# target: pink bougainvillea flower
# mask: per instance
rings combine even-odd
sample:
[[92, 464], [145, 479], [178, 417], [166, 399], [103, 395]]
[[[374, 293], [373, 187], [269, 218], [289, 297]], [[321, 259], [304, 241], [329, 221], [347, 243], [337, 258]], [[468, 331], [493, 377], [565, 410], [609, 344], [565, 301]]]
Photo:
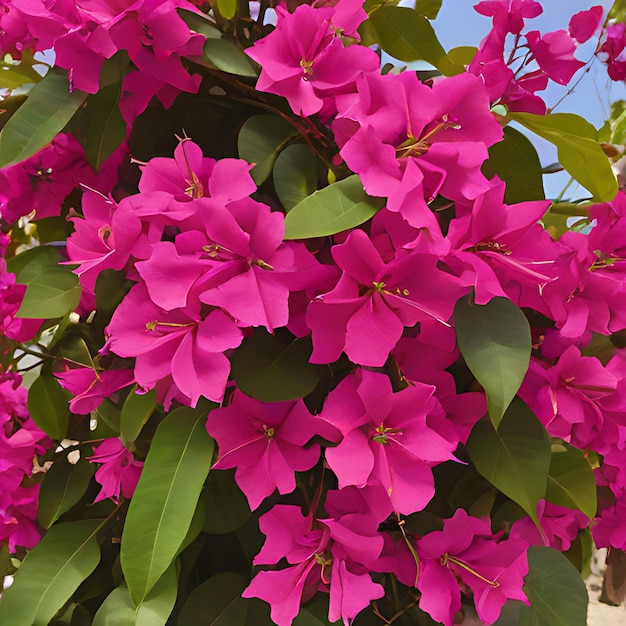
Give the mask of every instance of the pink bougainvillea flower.
[[542, 70], [553, 80], [559, 84], [566, 85], [574, 75], [585, 63], [575, 58], [576, 43], [567, 31], [559, 30], [540, 35], [539, 31], [531, 31], [526, 34], [527, 41], [534, 58]]
[[417, 551], [420, 558], [420, 569], [417, 587], [422, 593], [419, 603], [420, 608], [428, 613], [437, 621], [447, 626], [452, 626], [454, 616], [461, 608], [459, 581], [473, 591], [475, 605], [478, 616], [484, 623], [491, 624], [496, 621], [504, 604], [510, 599], [529, 603], [522, 589], [528, 569], [527, 554], [528, 542], [520, 539], [501, 540], [500, 536], [492, 534], [489, 521], [471, 517], [462, 509], [457, 509], [453, 517], [444, 521], [444, 530], [431, 532], [417, 541]]
[[599, 57], [608, 67], [607, 69], [609, 77], [614, 81], [621, 81], [626, 80], [626, 23], [622, 22], [608, 25], [606, 31], [606, 40], [599, 49]]
[[29, 319], [17, 317], [26, 289], [26, 285], [17, 284], [15, 275], [6, 271], [6, 261], [0, 257], [0, 333], [11, 339], [21, 342], [27, 341], [33, 338], [40, 327], [43, 320], [39, 319]]
[[427, 425], [428, 415], [444, 412], [434, 396], [432, 386], [416, 383], [394, 394], [389, 379], [383, 375], [363, 370], [346, 378], [329, 395], [320, 416], [341, 431], [343, 438], [337, 446], [326, 450], [326, 460], [338, 479], [340, 488], [347, 486], [383, 485], [395, 510], [401, 513], [409, 514], [423, 509], [435, 493], [431, 467], [443, 461], [455, 459], [453, 455], [457, 442], [449, 442]]
[[481, 80], [469, 74], [462, 74], [436, 81], [431, 88], [422, 83], [412, 71], [382, 76], [373, 74], [362, 75], [357, 82], [357, 93], [338, 100], [339, 113], [333, 124], [341, 155], [351, 170], [359, 174], [369, 195], [388, 197], [387, 209], [401, 213], [411, 226], [431, 228], [434, 219], [428, 204], [439, 193], [452, 200], [474, 198], [489, 187], [488, 182], [481, 172], [481, 166], [488, 156], [487, 148], [502, 139], [502, 129], [490, 111], [488, 94]]
[[247, 497], [252, 511], [277, 488], [280, 494], [290, 494], [296, 487], [294, 472], [311, 469], [320, 458], [320, 445], [316, 443], [306, 446], [314, 436], [318, 435], [332, 441], [338, 440], [340, 434], [326, 422], [310, 414], [302, 400], [277, 403], [265, 403], [249, 397], [237, 390], [233, 395], [229, 406], [211, 411], [207, 423], [207, 431], [218, 442], [219, 454], [214, 469], [237, 468], [235, 475], [236, 482]]
[[475, 10], [482, 15], [493, 17], [494, 26], [498, 29], [505, 32], [516, 34], [520, 33], [524, 26], [524, 20], [535, 18], [544, 11], [540, 3], [533, 0], [483, 0], [474, 6]]
[[285, 97], [296, 114], [309, 116], [322, 110], [324, 97], [334, 95], [354, 86], [357, 76], [364, 72], [373, 72], [379, 69], [379, 60], [374, 51], [362, 46], [353, 45], [345, 46], [341, 37], [344, 26], [353, 34], [358, 24], [366, 18], [365, 12], [353, 2], [340, 1], [336, 5], [317, 8], [304, 4], [297, 7], [292, 15], [280, 5], [276, 9], [278, 20], [275, 30], [246, 50], [247, 54], [262, 66], [262, 71], [255, 88]]
[[600, 5], [595, 5], [589, 9], [578, 12], [571, 17], [568, 28], [568, 31], [572, 38], [579, 44], [588, 41], [596, 32], [601, 25], [603, 13], [603, 7]]
[[200, 395], [217, 402], [222, 401], [231, 364], [223, 352], [240, 345], [242, 338], [242, 332], [229, 317], [219, 310], [213, 310], [201, 315], [199, 303], [189, 307], [166, 311], [152, 303], [145, 285], [140, 283], [133, 288], [117, 308], [106, 331], [108, 338], [105, 350], [110, 350], [121, 357], [136, 357], [134, 373], [136, 382], [145, 389], [150, 389], [170, 376], [177, 390], [189, 405], [196, 406]]
[[336, 361], [343, 350], [353, 362], [371, 366], [382, 366], [402, 334], [405, 326], [414, 326], [418, 321], [437, 320], [446, 325], [456, 302], [466, 289], [457, 278], [439, 268], [437, 256], [420, 253], [416, 250], [385, 263], [372, 242], [362, 230], [354, 230], [344, 244], [333, 247], [332, 254], [343, 274], [337, 286], [330, 292], [319, 296], [312, 301], [307, 312], [307, 322], [313, 331], [314, 350], [311, 358], [312, 362], [325, 363]]
[[55, 373], [61, 385], [75, 396], [70, 402], [70, 411], [79, 414], [87, 414], [98, 407], [105, 397], [109, 397], [119, 390], [133, 383], [133, 371], [125, 369], [109, 369], [99, 371], [93, 367], [66, 368], [64, 371]]
[[101, 485], [101, 489], [94, 501], [95, 502], [110, 498], [117, 502], [120, 496], [131, 498], [139, 479], [144, 463], [135, 459], [133, 453], [125, 447], [119, 438], [109, 438], [94, 448], [94, 455], [88, 458], [91, 462], [101, 464], [95, 474], [96, 481]]

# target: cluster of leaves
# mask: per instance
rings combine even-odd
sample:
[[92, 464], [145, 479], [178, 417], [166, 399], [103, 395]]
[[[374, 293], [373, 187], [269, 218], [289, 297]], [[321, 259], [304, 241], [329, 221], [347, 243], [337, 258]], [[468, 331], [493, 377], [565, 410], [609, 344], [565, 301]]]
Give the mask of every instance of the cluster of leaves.
[[[572, 56], [577, 44], [592, 37], [603, 13], [597, 6], [572, 19], [568, 31], [519, 33], [541, 7], [534, 0], [481, 2], [479, 11], [494, 18], [492, 32], [477, 49], [443, 49], [431, 25], [442, 2], [418, 0], [414, 8], [346, 0], [331, 5], [280, 4], [277, 27], [266, 24], [270, 3], [142, 1], [131, 12], [94, 1], [90, 11], [46, 2], [46, 15], [31, 15], [23, 3], [7, 1], [0, 21], [4, 98], [0, 124], [0, 244], [7, 259], [0, 268], [0, 442], [8, 451], [0, 474], [3, 496], [1, 570], [15, 579], [0, 601], [0, 622], [42, 625], [325, 625], [341, 619], [356, 626], [451, 624], [459, 612], [475, 610], [486, 623], [584, 626], [587, 597], [581, 577], [589, 562], [592, 540], [618, 551], [626, 546], [617, 529], [626, 500], [624, 409], [626, 384], [623, 233], [626, 203], [610, 164], [619, 159], [624, 114], [617, 104], [611, 122], [599, 131], [576, 114], [547, 113], [535, 81], [567, 83], [583, 64]], [[556, 145], [561, 167], [590, 192], [587, 202], [546, 201], [538, 152], [520, 127]], [[424, 73], [380, 66], [377, 49], [403, 62], [428, 61], [435, 70]], [[40, 74], [34, 52], [55, 49], [56, 66]], [[511, 34], [514, 41], [508, 64], [501, 57]]]

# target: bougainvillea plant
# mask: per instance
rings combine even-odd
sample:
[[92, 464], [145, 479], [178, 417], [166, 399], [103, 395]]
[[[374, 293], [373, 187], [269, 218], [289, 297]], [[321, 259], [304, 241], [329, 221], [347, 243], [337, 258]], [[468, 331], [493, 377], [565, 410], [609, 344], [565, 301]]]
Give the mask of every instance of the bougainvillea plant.
[[[0, 571], [6, 580], [0, 603], [0, 624], [124, 626], [278, 626], [462, 624], [466, 618], [503, 626], [585, 626], [587, 600], [583, 581], [593, 542], [618, 560], [626, 549], [626, 170], [622, 165], [626, 114], [620, 101], [599, 131], [578, 115], [559, 112], [541, 95], [550, 83], [572, 86], [589, 62], [604, 63], [612, 81], [626, 78], [624, 8], [596, 6], [566, 17], [562, 30], [541, 33], [532, 24], [543, 8], [536, 0], [481, 0], [474, 9], [493, 25], [477, 48], [443, 49], [431, 25], [442, 2], [417, 0], [414, 8], [359, 0], [271, 1], [191, 0], [0, 0], [0, 95]], [[587, 191], [581, 200], [545, 199], [542, 175], [563, 169]], [[529, 133], [555, 144], [560, 163], [543, 168]]]

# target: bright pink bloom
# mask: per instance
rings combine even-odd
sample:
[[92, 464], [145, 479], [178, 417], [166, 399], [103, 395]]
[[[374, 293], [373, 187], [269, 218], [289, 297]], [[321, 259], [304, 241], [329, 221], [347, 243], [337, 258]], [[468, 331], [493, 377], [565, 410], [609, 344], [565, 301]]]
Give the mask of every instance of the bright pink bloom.
[[101, 485], [101, 489], [94, 501], [95, 502], [110, 498], [118, 503], [120, 495], [127, 499], [132, 497], [140, 476], [144, 463], [135, 459], [133, 453], [125, 447], [119, 438], [111, 438], [104, 441], [94, 449], [94, 455], [88, 458], [91, 462], [101, 464], [95, 474], [96, 481]]
[[626, 52], [624, 51], [626, 47], [626, 23], [622, 23], [610, 24], [606, 30], [606, 40], [601, 47], [599, 51], [601, 60], [608, 65], [608, 74], [611, 79], [615, 81], [621, 81], [626, 80]]
[[213, 469], [236, 468], [235, 480], [248, 499], [251, 510], [256, 509], [276, 488], [281, 495], [291, 493], [296, 487], [295, 472], [311, 469], [319, 459], [321, 446], [317, 443], [306, 446], [314, 436], [318, 435], [335, 442], [339, 437], [339, 433], [324, 421], [310, 414], [302, 400], [277, 403], [265, 403], [249, 397], [236, 390], [228, 406], [210, 411], [207, 423], [207, 431], [218, 443], [219, 455]]
[[601, 5], [596, 5], [587, 10], [581, 11], [572, 16], [569, 23], [568, 31], [572, 38], [578, 43], [583, 43], [589, 40], [599, 28], [602, 21], [603, 9]]
[[494, 27], [501, 31], [517, 34], [520, 33], [524, 26], [524, 20], [536, 17], [542, 13], [543, 9], [540, 3], [533, 0], [483, 0], [473, 7], [481, 15], [493, 17]]
[[32, 319], [20, 318], [16, 316], [22, 303], [23, 298], [26, 291], [26, 285], [17, 284], [15, 275], [6, 271], [6, 261], [0, 257], [0, 333], [11, 339], [20, 342], [28, 341], [34, 337], [39, 329], [43, 320], [39, 319]]
[[319, 112], [324, 104], [324, 99], [353, 88], [357, 76], [363, 72], [375, 72], [379, 66], [379, 59], [373, 50], [357, 45], [345, 46], [341, 36], [345, 29], [355, 34], [357, 25], [367, 17], [359, 1], [341, 0], [335, 5], [316, 8], [304, 4], [297, 7], [292, 15], [281, 6], [276, 7], [278, 22], [274, 31], [246, 50], [247, 54], [262, 66], [262, 71], [256, 86], [258, 90], [278, 94], [287, 99], [294, 113], [306, 116]]
[[568, 84], [573, 75], [586, 64], [573, 57], [576, 49], [576, 43], [567, 31], [559, 30], [542, 35], [537, 31], [528, 32], [526, 36], [528, 44], [534, 58], [542, 70], [553, 80], [562, 85]]
[[428, 613], [437, 621], [447, 626], [452, 626], [454, 616], [461, 608], [459, 581], [473, 591], [476, 610], [480, 619], [487, 624], [495, 623], [506, 600], [513, 599], [529, 603], [522, 589], [528, 569], [527, 556], [528, 542], [518, 539], [501, 540], [499, 535], [493, 535], [488, 521], [468, 516], [464, 509], [458, 509], [452, 518], [445, 520], [443, 530], [429, 533], [417, 542], [417, 550], [420, 560], [418, 587], [422, 594], [419, 604], [420, 608]]
[[395, 510], [401, 513], [409, 514], [423, 509], [435, 493], [431, 467], [443, 461], [456, 459], [453, 454], [458, 442], [448, 442], [427, 424], [429, 415], [444, 414], [441, 406], [433, 395], [434, 387], [418, 383], [392, 394], [391, 384], [386, 376], [361, 369], [358, 374], [349, 375], [329, 395], [320, 416], [341, 431], [343, 438], [336, 447], [328, 448], [325, 454], [328, 464], [337, 476], [340, 488], [347, 486], [383, 485]]

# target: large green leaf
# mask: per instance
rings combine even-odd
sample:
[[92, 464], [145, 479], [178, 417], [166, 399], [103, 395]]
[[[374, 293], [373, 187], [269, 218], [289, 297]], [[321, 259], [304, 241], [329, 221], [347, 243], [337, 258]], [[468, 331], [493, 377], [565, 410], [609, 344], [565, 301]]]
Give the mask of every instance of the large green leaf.
[[38, 246], [25, 251], [8, 260], [7, 265], [7, 270], [17, 275], [15, 280], [19, 283], [26, 284], [46, 268], [55, 266], [62, 260], [57, 250], [51, 246]]
[[286, 147], [277, 157], [273, 170], [273, 177], [276, 193], [287, 212], [316, 191], [317, 181], [317, 158], [306, 144], [293, 144]]
[[572, 177], [593, 194], [595, 200], [602, 202], [611, 201], [618, 192], [618, 184], [609, 160], [597, 141], [597, 132], [594, 127], [582, 118], [574, 114], [565, 113], [551, 114], [545, 116], [528, 113], [510, 113], [509, 117], [556, 146], [559, 161], [563, 167]]
[[466, 446], [469, 455], [478, 472], [512, 500], [521, 506], [537, 525], [537, 502], [545, 497], [551, 456], [550, 439], [545, 429], [538, 419], [522, 401], [518, 399], [511, 404], [503, 418], [497, 431], [490, 422], [481, 421], [474, 427]]
[[[223, 572], [213, 576], [192, 591], [183, 607], [177, 622], [177, 626], [227, 626], [231, 624], [243, 624], [247, 608], [245, 602], [240, 601], [241, 594], [248, 583], [248, 579], [243, 575], [231, 572]], [[211, 598], [211, 602], [207, 602], [207, 598]]]
[[78, 137], [84, 147], [87, 158], [97, 172], [105, 161], [122, 143], [126, 135], [126, 125], [119, 108], [119, 100], [122, 90], [122, 80], [100, 89], [96, 94], [88, 97], [80, 115]]
[[238, 151], [239, 157], [254, 165], [250, 173], [256, 184], [260, 186], [270, 175], [277, 156], [286, 145], [298, 135], [291, 124], [279, 116], [267, 114], [261, 114], [249, 118], [241, 127], [238, 137]]
[[140, 478], [129, 507], [121, 542], [121, 563], [125, 578], [135, 605], [142, 603], [156, 583], [171, 564], [186, 536], [196, 509], [198, 500], [212, 461], [214, 443], [205, 430], [206, 410], [183, 407], [171, 412], [161, 423], [157, 429]]
[[0, 59], [0, 89], [5, 88], [11, 90], [30, 83], [39, 83], [42, 79], [42, 75], [35, 71], [33, 65], [39, 63], [33, 59], [33, 51], [29, 49], [25, 49], [22, 54], [22, 58], [18, 61], [14, 61], [8, 62], [4, 59]]
[[209, 39], [220, 39], [222, 35], [221, 31], [217, 28], [216, 24], [205, 15], [201, 13], [192, 12], [182, 9], [178, 9], [178, 14], [191, 30], [204, 35]]
[[497, 174], [506, 184], [505, 195], [505, 201], [509, 204], [527, 201], [540, 200], [545, 199], [541, 164], [536, 151], [531, 141], [520, 132], [510, 127], [505, 127], [503, 140], [489, 148], [489, 160], [484, 163], [483, 172], [490, 178]]
[[100, 560], [100, 552], [96, 536], [101, 524], [100, 520], [84, 520], [76, 522], [58, 524], [52, 527], [37, 546], [30, 551], [20, 567], [10, 588], [3, 592], [0, 602], [0, 624], [32, 626], [47, 626], [55, 614], [65, 603], [79, 586], [94, 570]]
[[436, 19], [437, 16], [442, 5], [442, 0], [415, 0], [415, 10], [422, 15], [432, 20]]
[[55, 318], [62, 317], [76, 308], [80, 300], [81, 292], [78, 276], [66, 267], [48, 267], [27, 283], [28, 287], [17, 315], [24, 318]]
[[34, 380], [28, 391], [28, 400], [27, 404], [29, 413], [39, 428], [55, 440], [62, 440], [67, 432], [69, 420], [69, 408], [68, 399], [59, 383], [52, 374], [44, 372]]
[[524, 591], [531, 603], [531, 607], [523, 606], [520, 611], [519, 626], [586, 626], [588, 596], [586, 588], [580, 574], [564, 555], [554, 549], [541, 546], [531, 546], [528, 551], [529, 572], [525, 579]]
[[[85, 492], [93, 475], [98, 467], [94, 464], [88, 461], [84, 454], [91, 446], [85, 446], [81, 448], [70, 448], [57, 455], [52, 466], [46, 473], [40, 489], [37, 519], [41, 525], [48, 528], [62, 515], [73, 507], [81, 498]], [[67, 455], [72, 452], [80, 452], [80, 459], [73, 464], [69, 462]]]
[[143, 602], [136, 608], [133, 602], [126, 585], [122, 585], [113, 590], [105, 600], [98, 610], [93, 621], [93, 626], [164, 626], [174, 607], [178, 589], [178, 579], [176, 566], [174, 562], [155, 585]]
[[7, 122], [0, 133], [0, 168], [26, 159], [48, 144], [66, 125], [85, 100], [87, 94], [78, 90], [69, 91], [67, 74], [52, 70], [32, 89], [26, 101]]
[[331, 235], [360, 225], [375, 215], [378, 210], [384, 206], [385, 200], [381, 198], [373, 198], [366, 195], [358, 175], [353, 175], [345, 179], [330, 185], [314, 193], [295, 206], [287, 215], [285, 219], [285, 240], [302, 239]]
[[278, 337], [258, 328], [251, 338], [245, 340], [233, 357], [232, 373], [238, 387], [246, 394], [265, 402], [276, 402], [301, 398], [309, 394], [317, 386], [319, 379], [315, 366], [308, 362], [312, 349], [310, 338], [296, 339], [286, 345]]
[[593, 472], [583, 452], [571, 446], [564, 444], [553, 449], [547, 485], [546, 501], [565, 507], [580, 510], [591, 519], [595, 516], [597, 505], [596, 484]]
[[455, 64], [448, 56], [438, 40], [429, 20], [412, 8], [383, 5], [371, 14], [367, 23], [383, 50], [393, 57], [401, 61], [408, 62], [419, 60], [425, 60], [447, 76], [458, 74], [465, 71], [463, 67]]
[[125, 446], [129, 446], [139, 435], [143, 427], [154, 411], [156, 407], [156, 392], [154, 389], [142, 394], [137, 393], [137, 389], [135, 386], [130, 392], [122, 408], [120, 420], [120, 438]]
[[254, 67], [251, 60], [234, 42], [229, 39], [223, 38], [207, 38], [203, 48], [203, 55], [200, 57], [187, 57], [193, 62], [206, 67], [214, 69], [218, 69], [227, 73], [247, 77], [255, 77], [259, 74]]
[[532, 344], [529, 323], [520, 309], [508, 299], [496, 296], [485, 305], [470, 305], [465, 297], [459, 300], [455, 308], [454, 316], [458, 345], [469, 368], [486, 391], [489, 407], [489, 415], [496, 429], [508, 406], [518, 390], [528, 369]]

